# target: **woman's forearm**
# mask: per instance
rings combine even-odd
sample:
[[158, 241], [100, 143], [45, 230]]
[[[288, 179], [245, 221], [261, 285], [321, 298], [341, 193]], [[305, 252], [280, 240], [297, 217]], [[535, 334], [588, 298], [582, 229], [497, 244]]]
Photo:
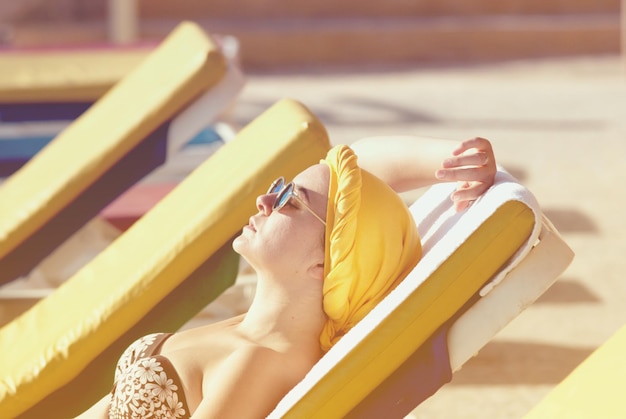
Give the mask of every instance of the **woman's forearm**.
[[413, 136], [383, 136], [379, 137], [370, 137], [359, 140], [351, 145], [359, 160], [359, 166], [379, 177], [391, 186], [397, 193], [432, 185], [445, 180], [436, 178], [437, 171], [443, 168], [443, 162], [453, 156], [454, 150], [458, 148], [461, 143], [457, 141]]
[[489, 140], [479, 137], [472, 138], [461, 142], [413, 136], [388, 136], [368, 138], [355, 142], [352, 146], [359, 159], [359, 165], [385, 181], [397, 192], [404, 192], [409, 190], [432, 185], [439, 182], [457, 182], [457, 187], [450, 197], [454, 202], [456, 210], [463, 210], [493, 185], [497, 168], [492, 146]]

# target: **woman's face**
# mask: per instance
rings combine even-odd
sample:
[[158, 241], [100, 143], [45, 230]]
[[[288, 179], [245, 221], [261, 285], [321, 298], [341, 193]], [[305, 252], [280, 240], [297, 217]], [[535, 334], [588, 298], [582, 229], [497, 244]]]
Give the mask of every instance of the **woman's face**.
[[[293, 197], [282, 209], [276, 211], [272, 209], [277, 193], [260, 195], [257, 199], [258, 213], [250, 218], [249, 224], [244, 227], [242, 233], [233, 243], [234, 250], [242, 255], [258, 272], [267, 271], [275, 275], [290, 276], [301, 273], [313, 264], [324, 264], [324, 242], [325, 226]], [[329, 168], [323, 164], [318, 164], [308, 168], [296, 176], [293, 181], [296, 186], [295, 192], [317, 215], [326, 220], [329, 182]]]

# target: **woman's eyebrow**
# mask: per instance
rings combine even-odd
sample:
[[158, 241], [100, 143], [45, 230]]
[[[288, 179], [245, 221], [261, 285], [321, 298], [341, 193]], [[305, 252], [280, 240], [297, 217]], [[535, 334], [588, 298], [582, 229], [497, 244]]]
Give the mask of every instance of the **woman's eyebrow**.
[[310, 204], [309, 194], [307, 189], [300, 186], [294, 183], [297, 195], [302, 199], [305, 203]]

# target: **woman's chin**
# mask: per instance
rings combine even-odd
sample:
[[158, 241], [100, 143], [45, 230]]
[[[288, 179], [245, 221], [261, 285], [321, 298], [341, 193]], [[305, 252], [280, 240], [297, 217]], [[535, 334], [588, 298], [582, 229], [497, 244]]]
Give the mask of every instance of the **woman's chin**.
[[249, 252], [250, 244], [249, 238], [244, 234], [242, 233], [233, 240], [232, 245], [233, 250], [241, 256], [245, 258]]
[[243, 243], [245, 240], [242, 235], [239, 235], [233, 240], [232, 245], [233, 250], [237, 253], [241, 255], [241, 251], [242, 249]]

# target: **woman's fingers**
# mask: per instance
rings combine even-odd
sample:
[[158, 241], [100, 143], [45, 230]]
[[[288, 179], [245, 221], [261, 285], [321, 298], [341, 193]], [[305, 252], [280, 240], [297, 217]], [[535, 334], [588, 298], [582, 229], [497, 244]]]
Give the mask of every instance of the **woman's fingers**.
[[438, 170], [436, 173], [437, 178], [448, 181], [470, 181], [490, 182], [495, 172], [485, 166], [468, 166], [470, 167], [462, 166], [464, 167], [459, 167], [443, 169]]
[[470, 206], [473, 202], [474, 201], [455, 201], [454, 204], [455, 211], [459, 212], [464, 210]]
[[[450, 198], [453, 202], [456, 211], [462, 211], [469, 207], [473, 201], [473, 199], [469, 199], [466, 193], [471, 186], [469, 182], [458, 182], [456, 191], [451, 194]], [[459, 191], [465, 191], [462, 193]]]
[[483, 138], [478, 137], [473, 139], [462, 142], [458, 148], [453, 151], [453, 156], [445, 159], [440, 170], [436, 174], [437, 178], [449, 181], [482, 181], [491, 182], [496, 170], [495, 160], [490, 142]]
[[462, 154], [468, 150], [474, 148], [481, 151], [485, 151], [493, 155], [491, 143], [487, 139], [480, 137], [476, 137], [471, 139], [463, 141], [456, 150], [454, 150], [452, 154], [456, 156]]
[[488, 154], [483, 151], [477, 151], [477, 152], [458, 156], [449, 158], [443, 161], [443, 168], [451, 168], [465, 166], [480, 166], [484, 165], [488, 163]]
[[454, 202], [467, 201], [473, 201], [477, 199], [487, 190], [490, 185], [480, 182], [473, 182], [471, 183], [467, 183], [464, 185], [460, 186], [452, 193], [451, 198]]
[[465, 210], [471, 203], [477, 199], [493, 184], [496, 171], [496, 164], [491, 143], [487, 140], [481, 137], [477, 137], [461, 143], [458, 148], [453, 151], [453, 156], [448, 158], [443, 162], [442, 167], [435, 174], [437, 178], [449, 182], [457, 181], [458, 185], [456, 190], [451, 196], [457, 211]]

